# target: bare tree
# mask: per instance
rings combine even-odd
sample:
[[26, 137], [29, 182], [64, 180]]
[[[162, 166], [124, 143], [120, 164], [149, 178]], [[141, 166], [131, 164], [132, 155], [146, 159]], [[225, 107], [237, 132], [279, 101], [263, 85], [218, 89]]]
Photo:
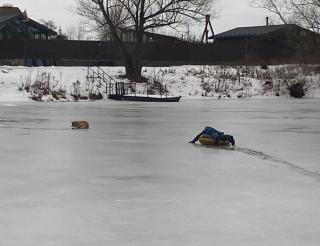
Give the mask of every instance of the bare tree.
[[79, 22], [76, 27], [76, 40], [83, 40], [85, 37], [86, 31], [87, 33], [85, 26], [86, 25], [82, 22]]
[[56, 31], [58, 27], [54, 21], [53, 20], [49, 20], [41, 19], [38, 21], [43, 25], [52, 30]]
[[252, 6], [264, 8], [270, 12], [276, 15], [280, 20], [282, 22], [286, 24], [298, 24], [304, 27], [317, 33], [320, 33], [320, 0], [250, 0], [249, 2]]
[[[156, 29], [166, 27], [176, 28], [180, 25], [187, 23], [189, 19], [198, 21], [203, 19], [203, 15], [209, 14], [216, 0], [76, 0], [76, 13], [91, 20], [100, 28], [106, 28], [111, 34], [113, 39], [121, 50], [125, 65], [127, 77], [134, 80], [141, 80], [141, 73], [142, 65], [141, 61], [142, 55], [142, 46], [144, 34], [147, 30]], [[122, 29], [133, 30], [135, 37], [135, 43], [134, 52], [130, 52], [126, 45], [122, 40], [119, 33]]]
[[66, 35], [68, 40], [75, 40], [76, 33], [75, 26], [73, 25], [69, 25], [71, 26], [68, 26], [65, 30]]
[[69, 40], [83, 40], [87, 31], [86, 32], [85, 24], [83, 22], [79, 22], [75, 25], [71, 25], [66, 28], [65, 32], [68, 39]]

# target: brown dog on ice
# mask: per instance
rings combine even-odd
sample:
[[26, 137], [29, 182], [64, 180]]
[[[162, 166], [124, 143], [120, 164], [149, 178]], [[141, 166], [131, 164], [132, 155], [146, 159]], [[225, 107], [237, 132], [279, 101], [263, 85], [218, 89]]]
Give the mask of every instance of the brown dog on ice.
[[73, 121], [71, 125], [72, 127], [72, 129], [88, 129], [89, 127], [89, 123], [86, 121]]

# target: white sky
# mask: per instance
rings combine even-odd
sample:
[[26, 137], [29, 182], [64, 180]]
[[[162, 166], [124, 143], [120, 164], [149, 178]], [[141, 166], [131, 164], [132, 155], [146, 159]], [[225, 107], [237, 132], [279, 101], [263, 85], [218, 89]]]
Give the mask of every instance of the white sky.
[[[73, 24], [75, 24], [79, 21], [79, 17], [72, 13], [70, 10], [75, 0], [0, 0], [0, 5], [8, 3], [20, 8], [23, 12], [26, 8], [29, 17], [37, 21], [40, 19], [54, 20], [56, 24], [64, 29]], [[222, 10], [218, 19], [212, 20], [215, 33], [219, 33], [230, 29], [242, 26], [246, 26], [265, 25], [265, 18], [267, 15], [266, 11], [249, 7], [247, 0], [220, 0], [219, 6]], [[197, 27], [197, 33], [201, 32], [203, 27]]]

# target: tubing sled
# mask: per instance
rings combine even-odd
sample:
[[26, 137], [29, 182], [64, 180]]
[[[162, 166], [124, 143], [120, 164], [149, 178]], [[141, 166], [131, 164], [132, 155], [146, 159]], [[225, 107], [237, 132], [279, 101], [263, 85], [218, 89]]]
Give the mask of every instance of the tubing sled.
[[202, 135], [201, 137], [200, 135], [199, 141], [202, 145], [211, 146], [227, 146], [231, 144], [229, 141], [225, 140], [219, 140], [216, 144], [215, 139], [214, 139], [210, 136], [206, 135]]

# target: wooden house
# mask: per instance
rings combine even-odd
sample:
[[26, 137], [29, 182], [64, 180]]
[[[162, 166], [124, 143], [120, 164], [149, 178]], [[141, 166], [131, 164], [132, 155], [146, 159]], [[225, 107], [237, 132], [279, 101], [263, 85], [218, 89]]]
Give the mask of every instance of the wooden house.
[[22, 13], [19, 8], [11, 6], [7, 5], [0, 7], [0, 40], [24, 39], [33, 40], [46, 40], [51, 39], [58, 34], [56, 32], [37, 22], [33, 20], [28, 17], [26, 11]]

